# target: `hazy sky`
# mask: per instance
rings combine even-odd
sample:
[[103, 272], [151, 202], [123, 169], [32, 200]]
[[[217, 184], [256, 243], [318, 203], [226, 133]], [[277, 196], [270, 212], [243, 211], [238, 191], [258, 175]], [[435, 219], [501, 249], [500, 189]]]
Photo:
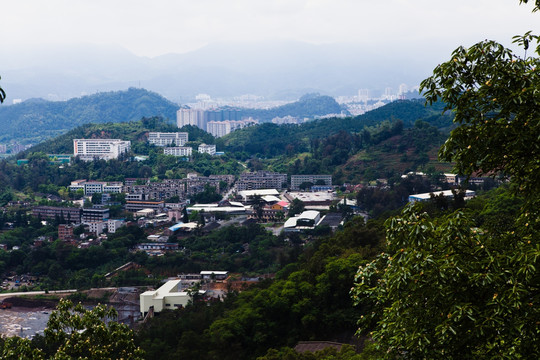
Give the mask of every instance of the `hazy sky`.
[[518, 6], [518, 0], [269, 0], [24, 0], [0, 0], [1, 37], [0, 44], [5, 47], [13, 45], [24, 48], [36, 45], [86, 43], [119, 45], [138, 55], [152, 57], [168, 53], [181, 53], [196, 49], [212, 42], [269, 40], [282, 39], [298, 40], [316, 44], [341, 42], [364, 44], [382, 43], [389, 38], [405, 43], [440, 42], [443, 48], [453, 49], [459, 45], [468, 45], [483, 39], [494, 39], [509, 45], [512, 36], [530, 30], [539, 31], [540, 14], [531, 14], [532, 4]]

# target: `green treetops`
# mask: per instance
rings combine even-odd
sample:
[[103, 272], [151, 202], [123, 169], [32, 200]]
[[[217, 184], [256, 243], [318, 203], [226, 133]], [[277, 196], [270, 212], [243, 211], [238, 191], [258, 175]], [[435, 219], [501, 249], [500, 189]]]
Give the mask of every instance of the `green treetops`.
[[[523, 36], [515, 37], [515, 41], [524, 49], [523, 57], [519, 57], [510, 50], [493, 41], [483, 41], [467, 49], [460, 47], [453, 52], [451, 60], [436, 67], [432, 76], [422, 82], [421, 87], [429, 103], [442, 99], [446, 105], [446, 110], [453, 110], [455, 114], [454, 122], [459, 124], [440, 150], [440, 157], [447, 161], [456, 161], [456, 168], [459, 173], [470, 175], [475, 172], [490, 174], [501, 172], [509, 176], [526, 191], [531, 193], [540, 191], [540, 115], [537, 105], [540, 101], [539, 85], [540, 81], [540, 58], [527, 55], [529, 44], [539, 38], [528, 33]], [[540, 47], [531, 52], [538, 56]]]
[[389, 359], [540, 359], [540, 338], [539, 279], [537, 268], [540, 251], [538, 247], [538, 235], [532, 233], [524, 225], [517, 231], [494, 236], [476, 229], [472, 220], [460, 212], [436, 219], [432, 219], [415, 207], [409, 207], [399, 217], [387, 220], [387, 251], [369, 264], [360, 268], [356, 277], [357, 284], [351, 293], [356, 304], [366, 305], [367, 314], [360, 319], [360, 328], [370, 334]]
[[[133, 333], [126, 325], [111, 321], [104, 321], [108, 319], [116, 319], [116, 311], [103, 305], [99, 305], [90, 310], [85, 309], [81, 304], [75, 305], [70, 300], [60, 300], [56, 310], [50, 316], [45, 332], [43, 348], [36, 348], [33, 343], [28, 340], [15, 337], [7, 339], [0, 347], [0, 354], [2, 359], [31, 359], [38, 360], [47, 359], [62, 360], [75, 359], [100, 360], [119, 359], [142, 360], [143, 352], [135, 346], [133, 339]], [[52, 354], [45, 353], [53, 350]]]

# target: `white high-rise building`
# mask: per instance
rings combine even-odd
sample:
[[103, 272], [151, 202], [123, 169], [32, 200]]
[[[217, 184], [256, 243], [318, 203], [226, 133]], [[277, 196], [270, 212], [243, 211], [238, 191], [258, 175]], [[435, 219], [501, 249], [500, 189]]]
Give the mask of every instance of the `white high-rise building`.
[[183, 146], [188, 140], [188, 133], [186, 132], [160, 133], [162, 132], [149, 132], [148, 142], [157, 146], [165, 146], [170, 145]]
[[81, 160], [88, 161], [99, 159], [109, 160], [118, 158], [120, 154], [130, 151], [131, 142], [118, 139], [73, 139], [74, 151], [74, 156], [78, 156]]
[[205, 117], [204, 110], [186, 108], [182, 108], [177, 111], [177, 126], [180, 128], [186, 125], [196, 126], [202, 129], [206, 129], [206, 121]]
[[406, 84], [402, 83], [403, 84], [400, 84], [399, 88], [398, 95], [402, 95], [408, 92], [408, 86]]
[[358, 101], [363, 102], [367, 102], [370, 98], [370, 93], [369, 89], [359, 89], [358, 92]]

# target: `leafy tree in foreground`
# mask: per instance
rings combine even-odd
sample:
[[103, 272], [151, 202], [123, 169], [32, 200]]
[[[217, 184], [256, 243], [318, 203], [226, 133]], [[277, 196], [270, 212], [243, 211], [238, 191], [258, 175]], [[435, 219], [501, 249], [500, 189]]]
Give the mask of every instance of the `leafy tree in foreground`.
[[6, 340], [0, 350], [1, 359], [32, 359], [39, 360], [48, 358], [54, 360], [83, 359], [93, 360], [124, 359], [138, 360], [143, 358], [143, 352], [134, 345], [133, 333], [126, 325], [111, 321], [104, 320], [116, 318], [116, 311], [103, 305], [99, 305], [91, 310], [85, 309], [81, 304], [75, 305], [70, 300], [61, 300], [57, 306], [57, 310], [52, 313], [48, 322], [44, 337], [40, 337], [35, 341], [14, 337]]
[[538, 234], [528, 231], [528, 226], [522, 226], [520, 231], [494, 236], [474, 229], [472, 220], [460, 212], [436, 219], [432, 219], [415, 207], [409, 207], [397, 218], [387, 220], [387, 252], [382, 254], [373, 262], [359, 269], [356, 279], [357, 285], [352, 293], [354, 301], [372, 305], [371, 311], [360, 320], [360, 327], [365, 330], [376, 329], [371, 334], [381, 347], [388, 351], [387, 358], [424, 359], [468, 359], [474, 357], [480, 359], [504, 358], [513, 359], [540, 359], [540, 345], [537, 340], [540, 336], [540, 310], [537, 305], [540, 301], [538, 265], [540, 254], [538, 247]]
[[4, 103], [2, 102], [5, 100], [6, 96], [5, 92], [0, 86], [0, 103]]
[[[540, 166], [540, 112], [537, 104], [540, 100], [539, 47], [534, 50], [535, 57], [519, 57], [494, 41], [484, 41], [468, 49], [458, 48], [453, 54], [451, 60], [436, 67], [434, 75], [421, 83], [428, 102], [442, 99], [455, 113], [455, 121], [458, 125], [440, 151], [443, 160], [455, 160], [457, 172], [469, 175], [476, 171], [488, 174], [504, 173], [511, 179], [517, 192], [525, 197], [525, 204], [511, 220], [513, 226], [506, 225], [500, 229], [474, 229], [475, 223], [464, 213], [459, 211], [433, 220], [417, 206], [407, 207], [400, 216], [387, 221], [387, 251], [368, 265], [360, 267], [351, 293], [356, 303], [370, 307], [360, 322], [360, 331], [370, 332], [387, 359], [540, 359], [540, 271], [540, 218], [539, 214]], [[529, 33], [515, 39], [526, 54], [530, 44], [540, 38]], [[540, 1], [536, 0], [535, 11], [540, 8]]]
[[[453, 52], [451, 60], [436, 67], [433, 76], [423, 81], [421, 86], [429, 103], [442, 99], [446, 105], [446, 110], [453, 110], [455, 114], [454, 122], [459, 124], [440, 150], [440, 157], [446, 161], [456, 161], [457, 173], [470, 175], [475, 172], [490, 174], [501, 172], [513, 178], [525, 191], [536, 192], [540, 191], [540, 141], [540, 115], [537, 105], [540, 101], [539, 85], [540, 81], [540, 58], [536, 56], [520, 58], [510, 50], [493, 41], [483, 41], [467, 49], [460, 47]], [[523, 36], [515, 37], [515, 41], [522, 46], [526, 56], [530, 43], [538, 41], [539, 37], [528, 33]], [[538, 46], [532, 54], [538, 55], [540, 51]]]

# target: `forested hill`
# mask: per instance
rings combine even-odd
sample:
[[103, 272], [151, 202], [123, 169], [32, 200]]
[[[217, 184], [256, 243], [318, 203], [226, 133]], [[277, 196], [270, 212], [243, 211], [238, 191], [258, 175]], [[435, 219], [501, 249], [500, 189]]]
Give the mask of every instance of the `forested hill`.
[[423, 100], [405, 100], [394, 102], [360, 116], [345, 119], [335, 118], [315, 120], [299, 125], [277, 125], [270, 123], [265, 123], [258, 126], [250, 127], [239, 130], [216, 140], [218, 147], [226, 151], [237, 152], [245, 152], [249, 154], [259, 154], [264, 157], [270, 157], [287, 154], [299, 153], [307, 151], [311, 148], [312, 141], [316, 139], [322, 139], [341, 132], [352, 133], [358, 133], [370, 127], [378, 127], [385, 122], [390, 123], [400, 120], [405, 128], [412, 128], [417, 120], [424, 121], [444, 132], [452, 126], [452, 114], [441, 115], [443, 105], [438, 103], [431, 106], [425, 106]]
[[143, 117], [160, 116], [175, 122], [178, 106], [160, 95], [143, 89], [131, 88], [125, 91], [107, 92], [59, 102], [53, 102], [41, 100], [31, 100], [15, 105], [0, 107], [0, 126], [3, 130], [0, 136], [0, 143], [5, 143], [11, 140], [23, 143], [37, 143], [64, 133], [78, 126], [89, 123], [123, 122], [139, 120]]
[[278, 117], [290, 116], [302, 118], [308, 117], [309, 118], [331, 114], [339, 114], [344, 111], [348, 115], [348, 111], [343, 108], [330, 96], [321, 96], [318, 94], [306, 94], [299, 99], [298, 101], [270, 109], [245, 109], [242, 111], [244, 116], [249, 116], [259, 120], [261, 122], [270, 122], [273, 118]]

